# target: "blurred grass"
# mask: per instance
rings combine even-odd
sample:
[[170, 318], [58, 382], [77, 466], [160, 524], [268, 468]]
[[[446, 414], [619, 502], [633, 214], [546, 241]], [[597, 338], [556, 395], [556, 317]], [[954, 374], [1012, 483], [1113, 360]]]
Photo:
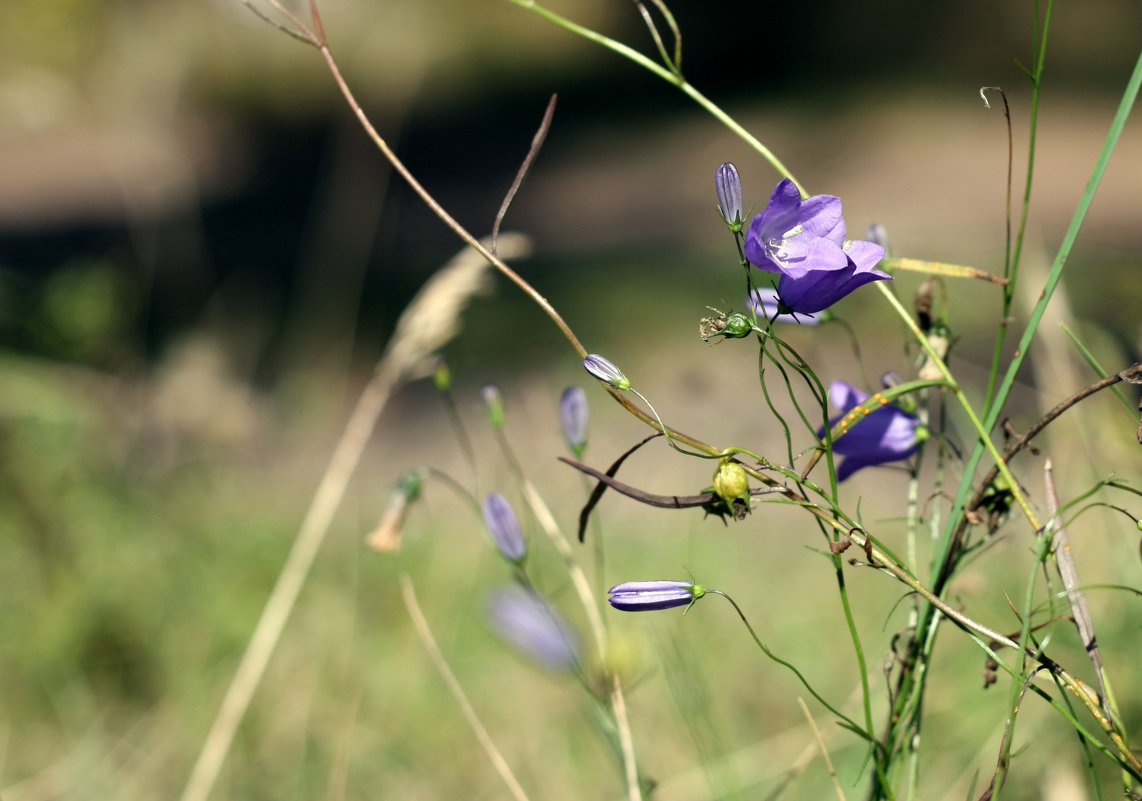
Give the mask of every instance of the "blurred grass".
[[[274, 414], [273, 396], [245, 397], [257, 425], [222, 439], [187, 407], [223, 408], [217, 395], [184, 394], [175, 416], [152, 380], [8, 355], [2, 370], [3, 512], [0, 516], [3, 666], [0, 687], [6, 716], [3, 781], [5, 799], [169, 797], [178, 791], [273, 579], [325, 459], [338, 418], [298, 426]], [[507, 578], [472, 518], [446, 489], [430, 481], [398, 557], [382, 557], [361, 547], [400, 468], [429, 463], [466, 478], [431, 390], [414, 385], [387, 411], [369, 457], [229, 758], [219, 798], [500, 797], [501, 791], [409, 629], [394, 583], [397, 570], [409, 571], [451, 662], [497, 740], [537, 798], [612, 798], [619, 778], [574, 686], [537, 671], [500, 645], [482, 623], [480, 609], [487, 590]], [[706, 784], [670, 784], [706, 758], [783, 735], [734, 769], [747, 798], [767, 792], [810, 739], [793, 699], [802, 689], [751, 647], [728, 607], [711, 596], [686, 615], [611, 616], [615, 636], [629, 657], [635, 734], [648, 774], [664, 782], [662, 799], [702, 796]], [[599, 509], [609, 541], [606, 583], [624, 578], [694, 577], [735, 595], [775, 652], [796, 662], [827, 697], [843, 703], [854, 694], [854, 665], [818, 534], [790, 509], [762, 505], [747, 522], [728, 527], [695, 513], [648, 512], [613, 496]], [[710, 347], [674, 325], [651, 342], [600, 332], [629, 359], [628, 372], [670, 413], [700, 432], [756, 439], [759, 414], [750, 355], [733, 343]], [[970, 781], [964, 766], [988, 776], [1007, 697], [1002, 687], [981, 691], [982, 655], [950, 628], [940, 639], [925, 737], [924, 784], [936, 797], [962, 797]], [[534, 481], [554, 499], [562, 524], [572, 531], [584, 485], [558, 465], [557, 392], [579, 374], [569, 366], [508, 370], [503, 379], [511, 435]], [[953, 587], [953, 601], [999, 628], [1016, 628], [1003, 593], [1018, 595], [1030, 565], [1030, 541], [1016, 525]], [[1067, 726], [1032, 700], [1022, 718], [1012, 798], [1040, 798], [1046, 769], [1079, 770]], [[1136, 542], [1116, 518], [1096, 512], [1071, 527], [1083, 583], [1137, 583]], [[899, 588], [880, 574], [851, 568], [848, 575], [873, 672], [904, 619]], [[1100, 644], [1112, 676], [1130, 677], [1139, 624], [1132, 597], [1092, 591]], [[476, 392], [483, 355], [470, 342], [459, 347], [460, 395], [480, 453], [485, 487], [511, 487], [480, 421]], [[898, 551], [903, 525], [894, 516], [904, 474], [887, 469], [863, 475], [845, 493], [864, 493], [864, 519]], [[639, 454], [624, 470], [625, 478], [656, 492], [689, 492], [706, 483], [711, 465]], [[708, 703], [696, 732], [716, 732], [716, 746], [696, 747], [659, 663], [682, 650], [690, 667], [681, 690]], [[593, 462], [605, 463], [641, 431], [593, 392]], [[1115, 405], [1095, 432], [1103, 464], [1129, 463], [1129, 422]], [[838, 329], [793, 331], [814, 359], [845, 352]], [[863, 756], [844, 734], [827, 740], [846, 783], [854, 781]], [[566, 611], [575, 614], [551, 555], [538, 543], [538, 575]], [[816, 759], [789, 786], [790, 797], [819, 797], [830, 788]], [[1071, 666], [1084, 659], [1072, 630], [1059, 624], [1051, 652]], [[505, 319], [497, 300], [471, 310], [471, 332]], [[1128, 720], [1142, 716], [1128, 677], [1117, 682]], [[676, 309], [684, 300], [669, 293], [642, 297], [650, 308]], [[533, 342], [537, 361], [560, 346]], [[1051, 453], [1072, 474], [1079, 464]], [[635, 290], [618, 284], [613, 302]]]

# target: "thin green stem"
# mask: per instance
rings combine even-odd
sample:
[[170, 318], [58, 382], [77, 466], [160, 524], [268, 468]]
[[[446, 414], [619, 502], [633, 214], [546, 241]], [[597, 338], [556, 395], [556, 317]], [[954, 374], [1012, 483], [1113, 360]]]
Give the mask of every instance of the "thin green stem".
[[[1003, 288], [1002, 309], [983, 408], [986, 415], [995, 399], [994, 392], [1016, 288], [1023, 244], [1029, 212], [1036, 151], [1038, 113], [1040, 93], [1053, 0], [1048, 0], [1041, 35], [1037, 35], [1038, 17], [1038, 2], [1034, 8], [1032, 42], [1036, 50], [1033, 69], [1027, 73], [1031, 83], [1027, 164], [1023, 198], [1021, 206], [1020, 219], [1013, 250], [1009, 241], [1006, 249], [1004, 276], [1009, 279]], [[1010, 167], [1011, 155], [1009, 146], [1008, 201], [1007, 205], [1008, 235], [1010, 240]], [[1011, 122], [1008, 114], [1009, 143]], [[1004, 102], [1006, 110], [1007, 104], [1005, 96]]]
[[515, 4], [532, 11], [568, 31], [600, 45], [630, 60], [678, 88], [725, 125], [756, 151], [782, 176], [792, 181], [804, 197], [807, 193], [788, 168], [768, 148], [724, 111], [684, 79], [679, 72], [675, 72], [659, 64], [625, 44], [576, 23], [530, 0], [508, 0]]
[[912, 332], [925, 352], [944, 378], [947, 387], [957, 400], [976, 432], [978, 440], [992, 457], [1003, 478], [1007, 481], [1013, 496], [1034, 530], [1038, 530], [1040, 526], [1023, 493], [1010, 471], [1005, 460], [998, 450], [988, 433], [989, 428], [984, 426], [945, 363], [896, 297], [882, 282], [877, 282], [876, 286]]
[[871, 733], [862, 727], [823, 698], [794, 665], [778, 656], [766, 646], [757, 633], [739, 605], [727, 594], [719, 590], [707, 590], [707, 594], [716, 594], [726, 599], [732, 606], [739, 616], [755, 643], [768, 658], [791, 671], [810, 694], [820, 703], [855, 733], [863, 734], [866, 738], [872, 741]]
[[[1060, 281], [1064, 267], [1122, 131], [1142, 85], [1142, 53], [1141, 51], [1083, 193], [1054, 260], [1043, 289], [1025, 327], [1015, 352], [983, 420], [983, 427], [988, 431], [993, 429], [1029, 350], [1043, 315]], [[947, 544], [963, 513], [977, 467], [989, 440], [983, 440], [976, 443], [964, 466], [962, 479], [946, 525], [943, 539]]]

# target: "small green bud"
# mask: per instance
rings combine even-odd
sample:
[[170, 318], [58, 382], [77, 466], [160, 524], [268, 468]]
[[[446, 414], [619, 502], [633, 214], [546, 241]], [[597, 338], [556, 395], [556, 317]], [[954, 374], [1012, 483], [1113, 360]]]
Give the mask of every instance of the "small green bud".
[[751, 321], [744, 315], [735, 311], [727, 316], [724, 328], [720, 333], [727, 338], [743, 338], [749, 336], [752, 332], [754, 327]]
[[490, 424], [494, 429], [502, 428], [505, 414], [503, 400], [501, 394], [496, 386], [492, 384], [488, 384], [481, 388], [480, 394], [485, 406], [486, 413]]
[[446, 392], [450, 390], [451, 386], [451, 374], [448, 365], [441, 359], [437, 359], [432, 373], [434, 384], [439, 391]]
[[402, 474], [398, 480], [397, 485], [400, 490], [404, 495], [408, 502], [414, 502], [419, 499], [423, 482], [422, 476], [420, 470], [408, 470]]
[[728, 315], [718, 311], [718, 316], [701, 318], [699, 327], [700, 337], [707, 342], [711, 337], [720, 336], [726, 338], [743, 338], [749, 336], [754, 331], [754, 325], [745, 315], [735, 312]]

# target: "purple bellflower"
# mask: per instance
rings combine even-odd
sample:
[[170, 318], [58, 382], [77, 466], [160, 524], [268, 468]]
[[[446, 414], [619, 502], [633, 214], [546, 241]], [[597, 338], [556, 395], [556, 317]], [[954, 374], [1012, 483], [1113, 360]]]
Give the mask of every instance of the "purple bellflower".
[[581, 455], [586, 446], [587, 441], [588, 407], [586, 395], [583, 389], [575, 384], [566, 388], [562, 394], [560, 405], [560, 415], [563, 433], [568, 445], [577, 456]]
[[706, 588], [690, 581], [663, 580], [653, 581], [633, 581], [621, 583], [612, 587], [608, 592], [608, 601], [614, 608], [624, 611], [650, 611], [690, 605], [706, 593]]
[[780, 274], [777, 290], [783, 311], [807, 314], [821, 311], [861, 286], [872, 281], [890, 279], [890, 275], [875, 268], [884, 255], [884, 248], [872, 242], [857, 240], [846, 241], [840, 199], [830, 195], [818, 195], [803, 199], [794, 183], [784, 178], [776, 187], [764, 211], [754, 217], [745, 234], [744, 255], [756, 268]]
[[511, 506], [503, 496], [497, 493], [491, 493], [485, 499], [482, 505], [483, 517], [497, 547], [505, 558], [513, 562], [520, 562], [526, 554], [526, 544], [517, 518]]
[[[850, 424], [844, 433], [833, 441], [833, 453], [844, 457], [837, 471], [837, 481], [843, 481], [862, 468], [905, 459], [911, 456], [928, 436], [928, 430], [920, 424], [916, 416], [884, 401], [881, 406], [863, 416], [850, 415], [853, 409], [870, 397], [843, 381], [835, 381], [829, 387], [829, 397], [833, 405], [840, 409], [841, 414], [829, 421], [830, 428], [845, 419]], [[818, 432], [819, 438], [824, 436], [824, 429]]]
[[506, 642], [535, 661], [552, 670], [573, 671], [580, 663], [581, 642], [574, 629], [543, 599], [530, 590], [516, 586], [509, 586], [494, 592], [486, 606], [486, 617], [493, 630]]

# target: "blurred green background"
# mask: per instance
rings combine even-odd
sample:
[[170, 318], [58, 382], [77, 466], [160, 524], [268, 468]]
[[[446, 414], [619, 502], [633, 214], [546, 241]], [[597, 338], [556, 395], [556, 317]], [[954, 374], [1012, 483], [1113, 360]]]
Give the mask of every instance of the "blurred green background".
[[[0, 11], [0, 768], [0, 797], [8, 800], [177, 797], [352, 404], [410, 296], [459, 246], [373, 151], [315, 53], [261, 22], [238, 2], [7, 0]], [[729, 159], [741, 169], [748, 204], [761, 208], [778, 177], [743, 145], [659, 79], [505, 1], [337, 2], [322, 4], [327, 35], [366, 112], [428, 188], [474, 233], [486, 233], [552, 93], [560, 95], [553, 128], [504, 225], [533, 236], [536, 254], [518, 269], [563, 312], [587, 347], [619, 362], [672, 425], [710, 441], [781, 453], [782, 438], [757, 389], [756, 358], [739, 343], [708, 346], [695, 336], [706, 306], [740, 307], [742, 287], [733, 246], [713, 212], [713, 168]], [[532, 667], [493, 638], [480, 614], [485, 595], [509, 577], [465, 505], [437, 482], [413, 510], [400, 555], [379, 555], [363, 547], [401, 470], [428, 464], [472, 485], [438, 394], [424, 383], [406, 386], [387, 409], [222, 774], [216, 798], [501, 798], [503, 791], [412, 632], [395, 583], [408, 570], [444, 650], [493, 734], [535, 799], [618, 798], [621, 778], [576, 686]], [[1030, 63], [1031, 4], [811, 3], [688, 2], [671, 5], [682, 29], [685, 75], [769, 145], [811, 191], [841, 195], [852, 236], [874, 220], [887, 226], [895, 254], [1002, 270], [1007, 139], [1001, 111], [982, 108], [979, 86], [1003, 85], [1012, 101], [1017, 189], [1026, 153], [1029, 88], [1015, 61]], [[818, 798], [832, 789], [794, 698], [802, 689], [750, 645], [728, 608], [711, 598], [686, 615], [608, 617], [628, 661], [636, 745], [664, 800], [717, 796]], [[769, 505], [736, 526], [607, 497], [600, 509], [609, 553], [600, 588], [619, 580], [693, 576], [734, 594], [775, 651], [799, 664], [825, 695], [854, 710], [855, 670], [830, 571], [804, 518]], [[514, 486], [480, 415], [477, 387], [495, 381], [507, 397], [508, 435], [564, 526], [572, 531], [587, 487], [559, 464], [558, 393], [586, 376], [551, 324], [500, 278], [497, 293], [469, 308], [461, 336], [445, 350], [486, 489]], [[1070, 263], [1068, 278], [1008, 412], [1017, 430], [1093, 378], [1058, 327], [1071, 326], [1111, 371], [1134, 362], [1142, 350], [1138, 255], [1142, 248], [1142, 130], [1129, 123]], [[1021, 316], [1035, 296], [1087, 177], [1142, 38], [1137, 4], [1100, 0], [1057, 7], [1048, 52]], [[991, 775], [1007, 689], [980, 690], [981, 654], [951, 630], [943, 637], [928, 720], [923, 798], [961, 798]], [[840, 326], [789, 333], [824, 378], [865, 384], [891, 368], [907, 374], [914, 356], [874, 292], [850, 297], [836, 309], [858, 333], [863, 363]], [[1138, 479], [1135, 424], [1111, 398], [1096, 398], [1043, 441], [1067, 495], [1108, 473]], [[1035, 702], [1023, 716], [1011, 798], [1085, 799], [1073, 731]], [[1014, 524], [954, 587], [954, 601], [1001, 630], [1017, 626], [1003, 593], [1020, 593], [1031, 568], [1027, 535]], [[1101, 644], [1129, 723], [1142, 725], [1136, 670], [1140, 618], [1133, 598], [1105, 591], [1091, 595]], [[1071, 534], [1083, 582], [1138, 584], [1137, 534], [1117, 516], [1093, 512]], [[999, 302], [991, 286], [949, 286], [957, 372], [980, 398]], [[874, 667], [905, 620], [897, 584], [857, 569], [849, 577]], [[900, 542], [904, 472], [862, 472], [844, 491], [886, 542]], [[711, 465], [646, 451], [624, 468], [625, 480], [655, 492], [689, 494], [708, 484]], [[650, 53], [650, 41], [633, 5], [619, 0], [566, 0], [553, 8]], [[605, 464], [646, 431], [590, 386], [592, 464]], [[845, 733], [825, 731], [846, 792], [859, 795], [863, 752]], [[574, 606], [555, 559], [535, 538], [536, 567], [569, 615]], [[1057, 656], [1082, 664], [1073, 630], [1058, 627]], [[1038, 495], [1040, 459], [1027, 457], [1018, 473]], [[896, 289], [909, 299], [920, 277], [901, 275]], [[710, 780], [700, 768], [726, 760], [725, 773]]]

